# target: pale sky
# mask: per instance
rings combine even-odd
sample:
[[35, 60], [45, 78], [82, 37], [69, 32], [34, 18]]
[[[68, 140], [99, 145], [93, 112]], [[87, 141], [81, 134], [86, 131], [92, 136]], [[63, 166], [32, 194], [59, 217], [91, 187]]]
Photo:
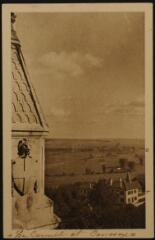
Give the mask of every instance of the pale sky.
[[22, 49], [32, 81], [48, 124], [50, 129], [49, 137], [58, 138], [144, 138], [144, 17], [143, 13], [23, 13], [18, 13], [16, 21], [16, 29], [22, 45]]

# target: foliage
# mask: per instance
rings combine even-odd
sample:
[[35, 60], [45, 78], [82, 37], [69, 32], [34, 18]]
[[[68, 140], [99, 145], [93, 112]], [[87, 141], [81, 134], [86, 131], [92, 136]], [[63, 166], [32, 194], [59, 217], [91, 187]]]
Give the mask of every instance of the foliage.
[[141, 175], [138, 175], [133, 179], [139, 182], [142, 188], [142, 191], [145, 192], [145, 175], [143, 174], [139, 174]]
[[87, 229], [122, 228], [145, 228], [145, 205], [141, 205], [141, 206], [137, 208], [132, 205], [120, 205], [115, 204], [117, 198], [116, 194], [104, 179], [99, 181], [91, 191], [85, 196], [81, 195], [81, 184], [73, 184], [62, 186], [56, 189], [49, 190], [46, 194], [54, 200], [55, 210], [56, 214], [60, 217], [62, 221], [58, 228], [63, 229]]
[[128, 165], [131, 170], [134, 170], [135, 168], [135, 162], [134, 161], [130, 161], [129, 160]]
[[104, 163], [102, 166], [102, 172], [105, 173], [106, 171], [106, 165]]
[[127, 166], [128, 160], [125, 158], [121, 158], [120, 157], [119, 162], [121, 168], [126, 168]]

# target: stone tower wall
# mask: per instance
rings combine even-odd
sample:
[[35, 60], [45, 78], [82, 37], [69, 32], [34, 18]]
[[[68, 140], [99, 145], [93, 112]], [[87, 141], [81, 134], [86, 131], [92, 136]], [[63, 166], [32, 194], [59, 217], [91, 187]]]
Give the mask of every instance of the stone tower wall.
[[[20, 189], [25, 194], [29, 192], [35, 190], [44, 193], [44, 140], [42, 136], [26, 136], [22, 135], [20, 136], [15, 136], [13, 137], [12, 146], [12, 168], [13, 178], [15, 182]], [[25, 138], [28, 140], [28, 143], [30, 151], [30, 155], [25, 158], [21, 158], [18, 154], [18, 142]], [[35, 187], [36, 183], [38, 185]]]

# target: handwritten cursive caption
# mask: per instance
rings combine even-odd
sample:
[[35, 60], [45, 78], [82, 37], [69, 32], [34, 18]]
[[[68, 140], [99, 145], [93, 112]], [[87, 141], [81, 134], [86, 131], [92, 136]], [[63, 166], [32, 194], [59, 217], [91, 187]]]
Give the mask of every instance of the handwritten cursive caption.
[[112, 231], [107, 233], [103, 232], [105, 230], [90, 230], [85, 232], [85, 230], [75, 230], [69, 231], [71, 230], [66, 230], [50, 231], [50, 233], [43, 233], [39, 232], [36, 230], [29, 231], [21, 230], [17, 230], [12, 233], [8, 234], [8, 238], [30, 238], [65, 238], [63, 237], [78, 238], [86, 237], [95, 238], [103, 238], [107, 237], [112, 238], [112, 237], [117, 238], [125, 238], [129, 237], [131, 238], [136, 236], [136, 233], [134, 232], [124, 232], [126, 231], [120, 232]]

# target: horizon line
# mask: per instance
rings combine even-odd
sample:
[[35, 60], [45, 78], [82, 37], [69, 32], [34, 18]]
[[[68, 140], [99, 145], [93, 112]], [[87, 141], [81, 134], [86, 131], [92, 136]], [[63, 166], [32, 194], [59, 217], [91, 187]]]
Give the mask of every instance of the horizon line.
[[46, 137], [46, 139], [61, 140], [107, 140], [105, 139], [109, 140], [113, 139], [114, 140], [115, 139], [116, 140], [120, 139], [118, 140], [145, 140], [145, 138], [126, 138], [116, 137], [118, 138], [114, 137], [108, 138], [109, 137], [101, 138], [74, 138], [70, 137], [66, 138], [62, 138], [58, 137], [60, 138], [56, 137]]

